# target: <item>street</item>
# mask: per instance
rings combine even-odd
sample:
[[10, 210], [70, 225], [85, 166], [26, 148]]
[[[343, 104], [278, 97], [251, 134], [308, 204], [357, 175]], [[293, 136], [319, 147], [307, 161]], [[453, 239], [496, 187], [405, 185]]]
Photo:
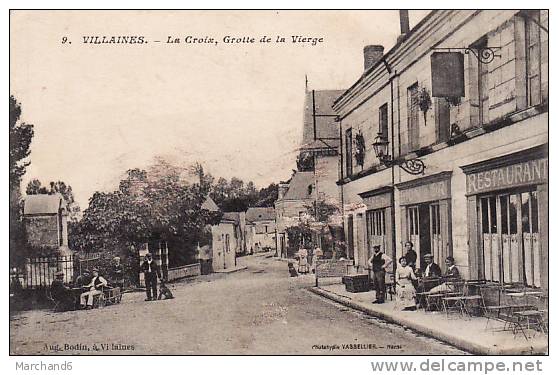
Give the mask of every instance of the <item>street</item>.
[[314, 279], [311, 275], [289, 278], [286, 263], [272, 258], [250, 256], [237, 259], [239, 263], [247, 265], [248, 269], [233, 273], [202, 276], [169, 285], [176, 299], [145, 303], [145, 293], [126, 293], [121, 304], [88, 311], [75, 311], [56, 313], [44, 310], [27, 311], [15, 314], [10, 320], [10, 354], [99, 354], [108, 355], [171, 354], [193, 355], [208, 354], [234, 354], [379, 355], [425, 355], [438, 354], [453, 355], [466, 353], [436, 340], [421, 336], [401, 327], [389, 324], [321, 298], [307, 291], [306, 287], [313, 285]]

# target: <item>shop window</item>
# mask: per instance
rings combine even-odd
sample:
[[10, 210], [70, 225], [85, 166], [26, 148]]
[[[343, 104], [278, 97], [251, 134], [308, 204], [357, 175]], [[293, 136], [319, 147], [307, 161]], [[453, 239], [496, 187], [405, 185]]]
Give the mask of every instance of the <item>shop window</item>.
[[541, 287], [540, 263], [541, 251], [539, 242], [538, 223], [538, 199], [536, 190], [518, 193], [506, 193], [482, 197], [479, 204], [480, 226], [482, 230], [481, 263], [484, 279], [501, 282], [523, 282], [527, 286]]

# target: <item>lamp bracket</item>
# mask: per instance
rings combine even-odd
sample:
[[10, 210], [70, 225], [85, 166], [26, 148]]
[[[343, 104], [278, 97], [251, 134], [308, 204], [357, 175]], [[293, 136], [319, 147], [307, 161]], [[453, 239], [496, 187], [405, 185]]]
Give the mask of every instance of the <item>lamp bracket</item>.
[[424, 163], [421, 159], [416, 158], [405, 160], [393, 160], [390, 155], [382, 158], [381, 162], [385, 164], [386, 166], [390, 167], [394, 165], [398, 166], [406, 172], [412, 175], [418, 175], [423, 174], [426, 167]]

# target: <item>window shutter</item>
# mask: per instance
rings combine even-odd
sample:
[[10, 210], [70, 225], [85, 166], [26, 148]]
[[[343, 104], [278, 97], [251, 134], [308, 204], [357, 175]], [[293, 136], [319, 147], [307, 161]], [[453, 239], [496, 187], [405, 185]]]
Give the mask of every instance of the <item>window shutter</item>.
[[432, 97], [465, 97], [464, 82], [464, 58], [462, 53], [458, 52], [434, 52], [431, 56], [432, 93]]

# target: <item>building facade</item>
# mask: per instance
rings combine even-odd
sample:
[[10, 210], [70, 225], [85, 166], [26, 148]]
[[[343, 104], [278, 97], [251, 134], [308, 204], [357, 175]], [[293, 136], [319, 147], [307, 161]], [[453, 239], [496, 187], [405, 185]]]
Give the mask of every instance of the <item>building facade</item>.
[[55, 250], [61, 255], [66, 255], [70, 254], [68, 247], [68, 230], [67, 226], [68, 214], [66, 203], [64, 198], [59, 194], [40, 194], [36, 195], [29, 195], [25, 198], [24, 207], [24, 220], [28, 243], [32, 246], [39, 248], [47, 248]]
[[[356, 265], [365, 266], [373, 244], [380, 244], [391, 256], [400, 257], [405, 241], [412, 241], [419, 256], [419, 267], [424, 253], [433, 253], [436, 263], [443, 264], [445, 257], [452, 255], [465, 278], [521, 283], [535, 287], [548, 287], [548, 11], [437, 10], [432, 12], [410, 31], [402, 34], [395, 46], [384, 55], [382, 46], [365, 47], [365, 72], [351, 87], [337, 98], [333, 107], [339, 116], [339, 129], [342, 136], [338, 185], [343, 203], [345, 229], [348, 246], [353, 248]], [[387, 163], [376, 156], [374, 145], [378, 139], [389, 143], [388, 151], [393, 163]], [[419, 175], [409, 173], [398, 165], [413, 166], [418, 157], [427, 168]]]
[[250, 253], [255, 253], [261, 251], [276, 250], [276, 226], [275, 222], [276, 216], [274, 207], [250, 207], [246, 212], [246, 235], [247, 251]]
[[[312, 210], [312, 206], [323, 204], [334, 206], [338, 208], [338, 219], [332, 218], [332, 221], [341, 221], [341, 202], [338, 187], [336, 183], [338, 178], [338, 160], [340, 140], [338, 126], [336, 120], [336, 115], [332, 108], [333, 102], [345, 90], [306, 90], [303, 115], [302, 139], [297, 162], [297, 170], [287, 184], [280, 184], [279, 197], [275, 204], [277, 228], [276, 245], [279, 254], [285, 257], [288, 240], [286, 229], [290, 226], [299, 224]], [[318, 246], [322, 247], [322, 236], [317, 236], [313, 240]]]

